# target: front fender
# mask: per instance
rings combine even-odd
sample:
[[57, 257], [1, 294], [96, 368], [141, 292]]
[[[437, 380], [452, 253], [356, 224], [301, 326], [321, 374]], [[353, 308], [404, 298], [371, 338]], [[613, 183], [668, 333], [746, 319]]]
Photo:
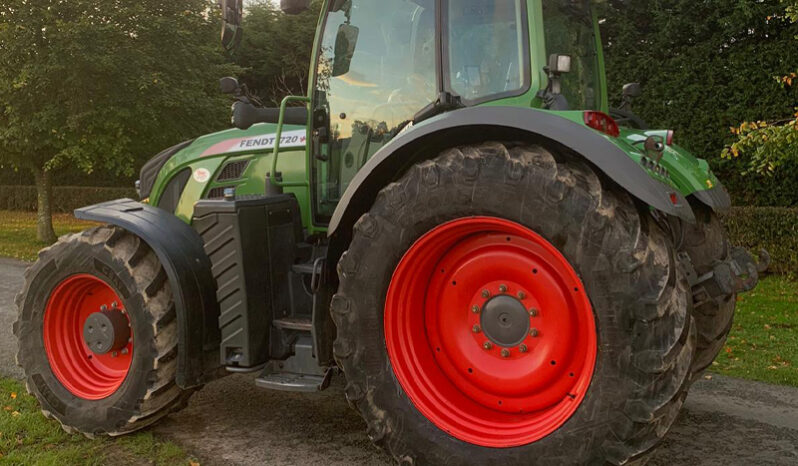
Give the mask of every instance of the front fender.
[[220, 366], [218, 353], [221, 336], [218, 323], [219, 307], [216, 298], [216, 284], [211, 271], [211, 263], [204, 250], [202, 239], [194, 229], [166, 211], [128, 199], [121, 199], [75, 210], [75, 216], [80, 219], [94, 221], [118, 226], [138, 236], [151, 247], [159, 259], [167, 275], [174, 298], [178, 323], [178, 365], [176, 383], [184, 389], [201, 385], [215, 378]]
[[581, 155], [633, 196], [655, 209], [691, 222], [695, 222], [695, 216], [687, 200], [679, 191], [650, 177], [643, 167], [630, 158], [622, 149], [594, 130], [546, 111], [511, 107], [473, 107], [446, 113], [426, 121], [401, 134], [375, 154], [355, 176], [335, 210], [328, 231], [330, 237], [343, 229], [350, 229], [361, 215], [369, 209], [380, 190], [388, 183], [396, 179], [415, 163], [435, 156], [447, 147], [490, 140], [530, 140], [561, 145]]

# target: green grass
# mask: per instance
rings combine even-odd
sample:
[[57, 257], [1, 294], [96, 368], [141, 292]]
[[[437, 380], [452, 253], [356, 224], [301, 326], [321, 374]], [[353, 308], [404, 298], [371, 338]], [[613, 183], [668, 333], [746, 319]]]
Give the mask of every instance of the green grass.
[[95, 440], [88, 439], [81, 435], [66, 434], [56, 421], [48, 420], [42, 415], [37, 401], [26, 393], [24, 388], [18, 381], [9, 379], [0, 379], [0, 444], [0, 465], [132, 465], [198, 465], [177, 445], [157, 439], [150, 433], [141, 433], [113, 439], [103, 437]]
[[[28, 261], [32, 261], [36, 259], [39, 250], [50, 245], [37, 241], [36, 236], [36, 214], [29, 212], [0, 211], [0, 256], [13, 258]], [[55, 214], [53, 218], [54, 228], [57, 236], [78, 232], [97, 225], [90, 222], [85, 222], [75, 219], [71, 214]]]
[[713, 364], [712, 371], [725, 375], [783, 385], [798, 386], [798, 282], [787, 278], [774, 276], [765, 278], [753, 292], [740, 296], [733, 328], [726, 346]]

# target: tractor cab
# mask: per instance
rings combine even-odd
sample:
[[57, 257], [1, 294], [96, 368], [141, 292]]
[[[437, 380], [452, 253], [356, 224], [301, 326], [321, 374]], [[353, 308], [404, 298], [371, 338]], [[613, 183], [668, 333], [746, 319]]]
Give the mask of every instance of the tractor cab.
[[[316, 222], [326, 225], [356, 174], [376, 152], [406, 129], [449, 110], [484, 105], [499, 106], [503, 105], [562, 110], [606, 110], [607, 104], [598, 26], [588, 1], [566, 1], [542, 2], [518, 0], [488, 2], [473, 0], [462, 1], [402, 0], [388, 3], [365, 0], [328, 2], [317, 39], [312, 78], [313, 184], [317, 201], [314, 212]], [[568, 69], [549, 66], [550, 58], [568, 63]]]

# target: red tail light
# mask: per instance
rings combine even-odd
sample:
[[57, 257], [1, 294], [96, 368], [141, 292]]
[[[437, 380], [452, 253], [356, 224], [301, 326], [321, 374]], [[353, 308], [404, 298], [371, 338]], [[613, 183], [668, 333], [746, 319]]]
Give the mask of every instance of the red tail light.
[[666, 140], [666, 145], [668, 146], [672, 146], [674, 142], [674, 137], [675, 133], [674, 130], [668, 130]]
[[594, 111], [589, 111], [584, 113], [584, 121], [586, 125], [596, 130], [613, 137], [620, 137], [620, 130], [617, 122], [608, 115], [602, 112]]

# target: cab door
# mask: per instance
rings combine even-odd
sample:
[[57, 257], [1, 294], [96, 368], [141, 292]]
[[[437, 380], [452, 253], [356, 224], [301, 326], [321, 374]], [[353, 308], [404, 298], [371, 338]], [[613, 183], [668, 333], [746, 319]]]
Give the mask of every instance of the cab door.
[[314, 214], [317, 224], [326, 224], [343, 194], [359, 169], [382, 147], [409, 125], [417, 113], [435, 99], [437, 94], [436, 51], [436, 9], [434, 0], [393, 0], [389, 2], [377, 2], [373, 0], [332, 0], [328, 7], [318, 45], [314, 83], [312, 142], [312, 184], [314, 191]]

